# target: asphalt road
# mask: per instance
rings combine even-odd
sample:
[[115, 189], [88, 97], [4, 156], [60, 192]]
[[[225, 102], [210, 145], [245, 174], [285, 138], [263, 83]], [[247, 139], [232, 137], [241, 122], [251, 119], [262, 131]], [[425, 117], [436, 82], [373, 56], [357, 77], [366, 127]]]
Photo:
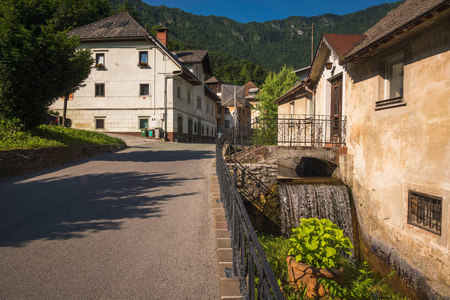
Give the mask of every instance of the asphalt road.
[[203, 144], [177, 144], [157, 142], [145, 142], [138, 138], [130, 138], [127, 142], [131, 147], [116, 153], [107, 153], [59, 167], [28, 175], [0, 180], [0, 299], [220, 299], [209, 185], [214, 146]]

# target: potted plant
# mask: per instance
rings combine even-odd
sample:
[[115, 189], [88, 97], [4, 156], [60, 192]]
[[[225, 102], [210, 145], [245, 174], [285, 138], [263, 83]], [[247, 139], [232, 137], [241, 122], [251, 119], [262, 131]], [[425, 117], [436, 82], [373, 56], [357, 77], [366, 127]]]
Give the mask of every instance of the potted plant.
[[146, 67], [149, 65], [145, 62], [142, 61], [138, 63], [138, 66], [141, 67]]
[[98, 63], [94, 66], [98, 69], [104, 69], [104, 67], [105, 69], [104, 64], [100, 63]]
[[343, 268], [340, 267], [339, 263], [342, 259], [341, 253], [344, 252], [352, 256], [351, 250], [353, 246], [349, 238], [344, 236], [343, 232], [338, 226], [327, 219], [323, 219], [311, 218], [309, 219], [301, 218], [299, 228], [292, 229], [292, 233], [290, 239], [290, 246], [287, 259], [289, 280], [291, 286], [297, 289], [302, 289], [306, 288], [306, 295], [310, 298], [317, 298], [325, 295], [326, 291], [320, 282], [323, 279], [328, 279], [335, 280], [343, 275]]

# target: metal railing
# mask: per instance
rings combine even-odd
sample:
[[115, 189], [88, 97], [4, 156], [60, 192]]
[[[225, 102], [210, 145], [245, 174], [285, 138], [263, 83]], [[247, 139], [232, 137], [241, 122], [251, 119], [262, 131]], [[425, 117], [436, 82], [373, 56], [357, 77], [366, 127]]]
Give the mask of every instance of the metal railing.
[[292, 146], [345, 146], [346, 142], [346, 116], [339, 117], [326, 115], [285, 115], [279, 114], [272, 118], [257, 118], [253, 119], [249, 128], [245, 127], [225, 129], [219, 127], [219, 131], [226, 131], [233, 132], [235, 144], [248, 145], [256, 144], [267, 145]]
[[233, 263], [232, 276], [237, 277], [240, 283], [240, 288], [242, 296], [246, 299], [275, 299], [280, 300], [284, 298], [279, 286], [256, 234], [242, 200], [236, 188], [236, 176], [232, 176], [222, 155], [222, 147], [227, 136], [222, 136], [218, 141], [216, 145], [216, 172], [219, 182], [221, 199], [223, 203], [228, 223], [228, 230], [230, 235], [231, 245], [233, 252]]

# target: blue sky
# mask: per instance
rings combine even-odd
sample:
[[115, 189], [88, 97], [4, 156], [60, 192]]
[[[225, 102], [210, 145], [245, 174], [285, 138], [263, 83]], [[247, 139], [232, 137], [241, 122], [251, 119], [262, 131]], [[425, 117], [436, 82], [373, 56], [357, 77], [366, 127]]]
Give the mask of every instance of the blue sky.
[[364, 9], [368, 7], [394, 1], [378, 0], [277, 0], [233, 0], [225, 1], [203, 0], [142, 0], [146, 3], [157, 6], [162, 5], [179, 8], [184, 11], [199, 15], [209, 15], [224, 16], [239, 22], [245, 23], [253, 21], [262, 22], [275, 19], [284, 19], [290, 16], [315, 16], [327, 13], [332, 13], [341, 15]]

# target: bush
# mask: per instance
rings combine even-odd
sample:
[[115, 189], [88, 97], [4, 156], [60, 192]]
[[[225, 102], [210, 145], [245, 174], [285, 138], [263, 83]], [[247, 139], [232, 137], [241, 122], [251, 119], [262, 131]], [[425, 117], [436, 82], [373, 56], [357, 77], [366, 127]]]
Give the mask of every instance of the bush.
[[[323, 298], [334, 299], [353, 299], [357, 300], [388, 299], [407, 299], [400, 296], [388, 286], [387, 282], [392, 278], [394, 272], [391, 272], [387, 277], [382, 277], [370, 271], [368, 262], [354, 263], [344, 259], [339, 262], [344, 269], [344, 276], [341, 281], [340, 285], [332, 281], [322, 281], [323, 286], [330, 291], [333, 287], [333, 292]], [[270, 265], [276, 276], [279, 284], [286, 299], [308, 299], [303, 295], [303, 291], [295, 291], [290, 285], [288, 279], [288, 271], [286, 261], [290, 246], [290, 240], [283, 236], [277, 236], [265, 233], [257, 232], [258, 236]]]
[[125, 144], [122, 140], [110, 137], [102, 133], [66, 128], [59, 126], [42, 125], [32, 130], [24, 131], [21, 126], [18, 126], [9, 122], [2, 122], [0, 125], [0, 150], [25, 149], [45, 148], [54, 147], [93, 145], [116, 145]]

